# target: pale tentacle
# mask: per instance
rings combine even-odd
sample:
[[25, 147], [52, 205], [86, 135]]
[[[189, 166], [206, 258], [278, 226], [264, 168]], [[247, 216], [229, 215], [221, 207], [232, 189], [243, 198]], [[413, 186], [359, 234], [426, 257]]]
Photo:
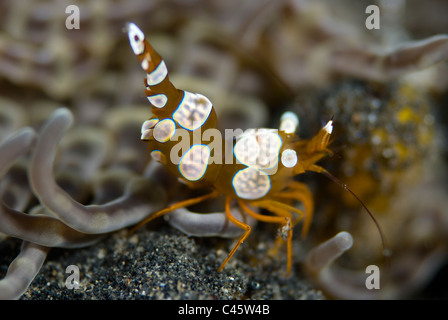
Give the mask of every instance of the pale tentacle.
[[0, 175], [3, 176], [10, 166], [15, 160], [29, 151], [35, 140], [35, 133], [33, 129], [29, 128], [25, 128], [10, 136], [0, 144]]
[[23, 211], [27, 207], [31, 200], [32, 200], [33, 196], [29, 187], [27, 176], [27, 163], [26, 159], [20, 158], [12, 164], [8, 171], [3, 175], [1, 175], [0, 186], [0, 196], [5, 205], [11, 208], [16, 210]]
[[[10, 208], [0, 201], [0, 232], [12, 237], [18, 238], [38, 244], [51, 247], [57, 246], [66, 247], [76, 247], [88, 245], [98, 240], [98, 236], [85, 235], [74, 230], [66, 226], [61, 222], [54, 218], [43, 216], [37, 216], [25, 214], [17, 210]], [[25, 128], [12, 136], [1, 144], [0, 149], [0, 178], [2, 178], [8, 168], [22, 155], [29, 151], [35, 141], [35, 132], [29, 128]]]
[[313, 273], [320, 272], [329, 266], [341, 255], [346, 251], [352, 247], [353, 243], [353, 239], [350, 233], [346, 232], [341, 232], [326, 241], [312, 249], [307, 256], [306, 263], [307, 268]]
[[18, 299], [24, 293], [39, 271], [45, 260], [50, 249], [39, 245], [28, 242], [23, 242], [20, 253], [14, 260], [9, 267], [6, 275], [0, 282], [0, 300], [7, 300]]
[[55, 218], [41, 215], [33, 215], [25, 214], [21, 212], [7, 207], [0, 202], [0, 231], [6, 235], [35, 243], [43, 246], [52, 247], [77, 248], [90, 245], [101, 239], [105, 235], [100, 235], [84, 234], [73, 229], [65, 225], [60, 221]]
[[[240, 236], [245, 231], [229, 222], [224, 212], [209, 213], [205, 214], [193, 212], [186, 208], [180, 208], [165, 216], [165, 220], [173, 227], [190, 236], [207, 237], [235, 238]], [[233, 208], [231, 210], [233, 216], [239, 220], [244, 221], [246, 218], [246, 223], [252, 227], [256, 225], [256, 220], [247, 216], [243, 217], [240, 210]]]
[[421, 70], [440, 62], [448, 60], [448, 35], [438, 35], [419, 41], [415, 41], [402, 45], [390, 52], [384, 54], [380, 53], [368, 52], [362, 48], [345, 48], [333, 51], [331, 55], [332, 67], [333, 69], [342, 73], [382, 82], [408, 74], [409, 72]]
[[[32, 128], [27, 127], [17, 132], [8, 136], [5, 140], [1, 141], [0, 148], [0, 177], [3, 177], [14, 161], [22, 155], [26, 153], [30, 148], [35, 141], [36, 134]], [[7, 238], [6, 234], [1, 233], [0, 229], [0, 242]]]
[[16, 172], [8, 176], [13, 165], [21, 156], [27, 153], [34, 143], [36, 134], [32, 128], [27, 127], [12, 134], [0, 143], [0, 201], [7, 201], [9, 207], [17, 210], [21, 210], [25, 206], [29, 199], [30, 193], [28, 190], [24, 190], [22, 181], [18, 184], [17, 180], [23, 180], [23, 174], [26, 169], [21, 166], [16, 167]]
[[32, 189], [44, 207], [60, 220], [72, 228], [83, 233], [96, 234], [112, 232], [135, 224], [163, 206], [165, 194], [162, 190], [146, 179], [140, 178], [133, 179], [129, 184], [124, 195], [117, 199], [102, 205], [93, 205], [85, 206], [74, 200], [55, 182], [52, 170], [57, 144], [72, 123], [73, 117], [68, 109], [62, 108], [56, 110], [42, 129], [37, 143], [36, 150], [31, 160], [29, 175]]
[[[350, 233], [343, 231], [312, 249], [307, 256], [305, 263], [305, 269], [314, 281], [324, 292], [329, 298], [344, 299], [376, 299], [380, 296], [378, 290], [369, 290], [366, 288], [365, 281], [368, 275], [356, 272], [350, 273], [349, 277], [344, 277], [344, 271], [332, 265], [335, 260], [352, 247], [353, 243], [353, 238]], [[358, 281], [357, 286], [353, 283]], [[359, 276], [354, 279], [355, 275]]]

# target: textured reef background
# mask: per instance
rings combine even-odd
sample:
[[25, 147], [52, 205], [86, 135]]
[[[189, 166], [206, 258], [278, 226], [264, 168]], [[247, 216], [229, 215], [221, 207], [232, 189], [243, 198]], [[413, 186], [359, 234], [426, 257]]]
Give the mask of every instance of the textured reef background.
[[[156, 0], [74, 1], [39, 0], [34, 2], [8, 0], [0, 2], [0, 141], [25, 126], [40, 130], [53, 111], [64, 105], [74, 114], [74, 124], [58, 145], [54, 169], [56, 181], [72, 198], [85, 205], [106, 203], [121, 196], [128, 181], [141, 176], [150, 177], [154, 184], [147, 191], [158, 205], [193, 193], [161, 172], [148, 170], [149, 155], [140, 137], [140, 124], [150, 116], [150, 108], [144, 94], [143, 76], [123, 30], [126, 22], [133, 21], [141, 27], [167, 63], [171, 79], [177, 87], [207, 95], [217, 110], [222, 128], [277, 127], [280, 115], [287, 110], [295, 111], [300, 117], [299, 136], [310, 137], [330, 118], [334, 119], [334, 140], [330, 146], [336, 154], [320, 164], [350, 186], [378, 218], [392, 253], [388, 269], [383, 273], [380, 293], [367, 298], [447, 298], [448, 207], [446, 178], [447, 150], [446, 137], [448, 93], [448, 5], [445, 0], [355, 1], [311, 1], [299, 0], [265, 1]], [[85, 248], [52, 248], [42, 267], [21, 299], [301, 299], [356, 298], [366, 276], [365, 267], [372, 264], [382, 265], [381, 244], [376, 227], [349, 194], [325, 177], [309, 174], [299, 178], [313, 190], [316, 208], [313, 224], [307, 239], [295, 235], [292, 276], [285, 277], [286, 254], [283, 247], [274, 255], [276, 226], [259, 223], [222, 272], [215, 272], [234, 244], [230, 239], [188, 237], [160, 218], [128, 237], [125, 230], [101, 234], [105, 238]], [[0, 196], [4, 206], [31, 215], [46, 214], [33, 192], [27, 174], [30, 155], [24, 154], [7, 172], [1, 167]], [[351, 232], [355, 245], [336, 262], [327, 278], [307, 273], [303, 265], [309, 251], [341, 230]], [[21, 237], [8, 237], [6, 231], [0, 231], [0, 279], [4, 278], [11, 263], [20, 252]], [[380, 30], [368, 30], [365, 25], [367, 5], [376, 4], [381, 12]], [[80, 10], [80, 29], [66, 29], [67, 5], [77, 5]], [[80, 271], [79, 289], [66, 289], [68, 265], [77, 265]], [[221, 207], [219, 202], [195, 209], [202, 212], [215, 212]]]

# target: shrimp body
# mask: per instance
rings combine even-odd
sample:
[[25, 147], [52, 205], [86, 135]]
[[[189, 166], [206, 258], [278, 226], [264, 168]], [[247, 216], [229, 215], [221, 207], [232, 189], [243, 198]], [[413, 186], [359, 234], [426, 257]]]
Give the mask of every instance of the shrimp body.
[[[217, 128], [217, 117], [212, 102], [204, 95], [177, 89], [170, 81], [167, 67], [164, 61], [147, 40], [143, 32], [134, 23], [129, 23], [127, 27], [130, 45], [147, 76], [144, 81], [146, 95], [152, 107], [152, 117], [143, 122], [141, 139], [148, 142], [151, 157], [165, 166], [171, 173], [192, 188], [204, 188], [209, 187], [212, 191], [208, 194], [176, 203], [152, 215], [147, 219], [139, 223], [134, 229], [139, 227], [151, 220], [180, 208], [189, 206], [222, 195], [226, 198], [225, 206], [226, 216], [230, 221], [245, 231], [227, 258], [218, 270], [222, 270], [235, 251], [250, 233], [251, 227], [233, 216], [230, 209], [230, 203], [236, 201], [244, 213], [260, 221], [280, 224], [287, 244], [289, 273], [292, 263], [292, 231], [295, 224], [303, 220], [302, 235], [305, 236], [311, 223], [313, 212], [313, 200], [311, 192], [305, 184], [294, 181], [294, 177], [307, 171], [322, 172], [326, 171], [315, 163], [331, 152], [327, 147], [333, 127], [332, 119], [311, 140], [302, 140], [295, 134], [299, 121], [294, 113], [286, 112], [281, 116], [279, 129], [259, 128], [249, 129], [231, 138], [222, 137]], [[266, 209], [274, 215], [257, 214], [251, 207]], [[293, 207], [294, 201], [302, 202], [306, 212]]]

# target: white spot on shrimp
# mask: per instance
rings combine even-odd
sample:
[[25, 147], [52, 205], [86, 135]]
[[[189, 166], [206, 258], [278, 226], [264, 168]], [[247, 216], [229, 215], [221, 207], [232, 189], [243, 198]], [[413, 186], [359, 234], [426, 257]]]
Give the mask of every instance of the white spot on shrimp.
[[298, 162], [298, 158], [296, 153], [297, 152], [291, 149], [287, 149], [282, 152], [281, 161], [284, 166], [288, 168], [294, 167], [297, 163]]
[[266, 195], [269, 191], [271, 187], [270, 177], [266, 174], [261, 171], [251, 167], [248, 167], [237, 172], [232, 180], [232, 185], [236, 193], [240, 198], [249, 200], [258, 199]]
[[209, 116], [212, 110], [212, 104], [208, 98], [200, 94], [194, 94], [184, 90], [184, 96], [181, 102], [178, 107], [173, 114], [173, 119], [180, 124], [179, 125], [188, 130], [192, 131], [200, 127], [205, 123]]
[[260, 148], [257, 141], [255, 131], [254, 129], [250, 129], [237, 138], [238, 139], [234, 147], [234, 153], [235, 157], [239, 162], [248, 166], [256, 165], [258, 156], [260, 151]]
[[162, 60], [158, 66], [150, 73], [147, 74], [147, 82], [148, 86], [152, 86], [156, 85], [160, 83], [165, 79], [168, 74], [168, 71], [165, 62]]
[[279, 130], [285, 132], [289, 134], [295, 132], [298, 126], [299, 122], [299, 120], [296, 114], [292, 112], [288, 111], [281, 116], [280, 121], [280, 125]]
[[133, 23], [129, 23], [127, 26], [128, 36], [130, 43], [132, 49], [135, 55], [139, 55], [143, 53], [144, 51], [144, 42], [145, 36], [143, 32]]
[[180, 172], [184, 178], [190, 181], [196, 181], [202, 178], [206, 171], [210, 157], [211, 152], [209, 147], [206, 145], [195, 144], [182, 156], [178, 168]]
[[278, 165], [279, 157], [279, 152], [282, 145], [282, 140], [275, 129], [263, 129], [256, 129], [246, 130], [246, 132], [239, 136], [234, 148], [234, 153], [237, 160], [241, 163], [257, 169], [270, 169], [275, 167]]
[[146, 58], [142, 60], [141, 65], [142, 69], [146, 71], [148, 70], [149, 64], [148, 60]]
[[153, 132], [154, 139], [162, 143], [170, 140], [170, 138], [174, 135], [176, 130], [176, 126], [175, 122], [171, 119], [165, 119], [160, 121], [159, 121], [156, 125]]
[[147, 97], [149, 102], [154, 106], [157, 108], [163, 108], [166, 104], [168, 99], [166, 95], [164, 94], [155, 94], [157, 95], [149, 96]]
[[153, 129], [155, 125], [159, 122], [159, 119], [153, 118], [155, 119], [150, 119], [145, 121], [142, 125], [141, 130], [141, 140], [149, 140], [152, 135]]

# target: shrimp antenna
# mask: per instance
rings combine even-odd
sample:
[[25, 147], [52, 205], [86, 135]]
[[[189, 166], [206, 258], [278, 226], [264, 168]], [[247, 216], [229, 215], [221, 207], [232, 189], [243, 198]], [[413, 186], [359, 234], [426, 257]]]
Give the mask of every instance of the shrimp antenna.
[[381, 239], [383, 249], [382, 253], [384, 257], [389, 256], [390, 251], [387, 246], [386, 243], [385, 237], [384, 235], [381, 227], [377, 220], [373, 214], [367, 207], [359, 197], [344, 183], [329, 172], [321, 167], [314, 165], [312, 171], [313, 171], [324, 174], [325, 176], [340, 186], [351, 194], [362, 206], [368, 214], [375, 224], [377, 229], [378, 229]]

